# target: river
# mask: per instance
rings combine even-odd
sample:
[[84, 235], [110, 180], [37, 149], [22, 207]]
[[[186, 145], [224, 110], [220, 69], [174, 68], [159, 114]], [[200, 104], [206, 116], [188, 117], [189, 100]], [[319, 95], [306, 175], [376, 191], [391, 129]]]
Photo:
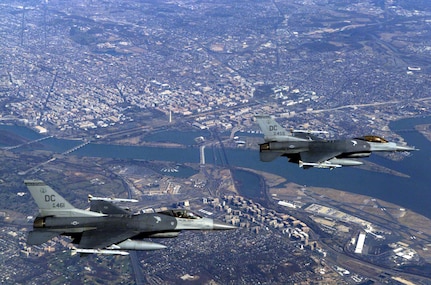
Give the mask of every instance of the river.
[[[343, 167], [332, 171], [324, 169], [313, 169], [303, 170], [295, 164], [288, 163], [286, 159], [281, 157], [269, 163], [260, 162], [258, 151], [239, 149], [226, 149], [226, 156], [230, 165], [255, 169], [273, 173], [284, 177], [289, 181], [302, 185], [331, 188], [374, 197], [399, 205], [431, 218], [431, 174], [429, 166], [431, 162], [431, 143], [422, 135], [414, 130], [414, 126], [420, 124], [431, 124], [431, 117], [398, 120], [389, 125], [393, 131], [401, 130], [400, 134], [408, 144], [420, 149], [398, 163], [375, 154], [371, 155], [367, 160], [408, 175], [408, 178], [364, 170], [354, 167]], [[183, 133], [176, 131], [165, 131], [148, 137], [148, 141], [167, 141], [190, 144], [190, 147], [182, 149], [126, 146], [91, 143], [72, 153], [78, 156], [111, 157], [109, 158], [152, 160], [199, 163], [199, 149], [191, 146], [194, 142], [194, 138], [198, 136], [208, 137], [209, 133], [205, 131], [192, 131]], [[63, 152], [82, 142], [50, 138], [40, 142], [33, 148], [50, 150], [56, 152]], [[43, 136], [23, 127], [0, 125], [0, 130], [6, 130], [20, 136], [34, 140]], [[243, 179], [242, 192], [245, 196], [258, 195], [256, 179]], [[218, 163], [219, 156], [215, 155], [211, 148], [207, 148], [205, 152], [206, 156], [206, 163]], [[18, 147], [15, 151], [21, 151]], [[243, 189], [249, 189], [248, 193]]]

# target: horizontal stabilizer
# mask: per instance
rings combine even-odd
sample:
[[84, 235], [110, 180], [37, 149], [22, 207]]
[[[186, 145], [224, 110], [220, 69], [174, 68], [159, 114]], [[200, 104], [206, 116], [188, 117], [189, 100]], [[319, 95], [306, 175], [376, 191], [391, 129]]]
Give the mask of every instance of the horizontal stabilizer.
[[39, 245], [46, 242], [51, 239], [59, 235], [59, 232], [45, 231], [30, 231], [27, 238], [27, 244], [30, 245]]
[[272, 161], [278, 157], [282, 155], [282, 153], [273, 151], [270, 151], [266, 152], [260, 152], [260, 160], [263, 162], [268, 162]]

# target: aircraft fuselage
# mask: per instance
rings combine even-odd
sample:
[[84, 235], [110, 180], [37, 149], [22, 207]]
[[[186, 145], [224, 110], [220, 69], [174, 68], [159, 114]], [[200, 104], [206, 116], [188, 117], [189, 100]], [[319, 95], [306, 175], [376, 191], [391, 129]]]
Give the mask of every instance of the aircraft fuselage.
[[292, 130], [290, 133], [275, 121], [271, 116], [265, 115], [256, 115], [255, 117], [264, 135], [265, 143], [260, 144], [260, 160], [266, 162], [272, 161], [280, 156], [288, 157], [289, 162], [297, 163], [300, 167], [307, 168], [314, 167], [331, 169], [346, 166], [354, 166], [363, 164], [362, 162], [350, 158], [358, 158], [367, 157], [373, 152], [411, 151], [416, 150], [414, 147], [402, 146], [378, 136], [372, 135], [349, 139], [331, 140], [325, 140], [315, 135], [323, 132], [319, 131], [310, 131]]
[[34, 224], [34, 229], [37, 230], [55, 231], [67, 235], [71, 233], [80, 233], [95, 229], [133, 230], [140, 234], [144, 233], [151, 236], [151, 233], [156, 233], [176, 231], [187, 230], [207, 230], [220, 229], [224, 226], [229, 227], [229, 225], [219, 222], [215, 222], [211, 219], [207, 218], [187, 219], [178, 217], [174, 217], [161, 213], [145, 213], [134, 215], [110, 215], [99, 217], [40, 217], [35, 219]]
[[369, 143], [361, 140], [351, 139], [353, 140], [336, 140], [328, 141], [324, 140], [320, 141], [285, 141], [279, 142], [275, 141], [271, 142], [267, 142], [260, 145], [260, 152], [262, 153], [269, 152], [282, 153], [281, 155], [288, 156], [289, 158], [289, 154], [297, 154], [303, 152], [328, 152], [326, 153], [336, 152], [343, 153], [336, 157], [368, 157], [371, 153], [371, 147]]

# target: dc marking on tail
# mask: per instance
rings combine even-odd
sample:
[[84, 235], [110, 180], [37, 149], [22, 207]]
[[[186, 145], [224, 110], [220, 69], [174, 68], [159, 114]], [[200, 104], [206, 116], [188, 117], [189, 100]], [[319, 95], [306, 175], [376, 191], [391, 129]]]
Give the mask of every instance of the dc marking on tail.
[[63, 197], [59, 194], [53, 189], [44, 182], [40, 180], [25, 180], [24, 183], [28, 188], [36, 203], [39, 209], [39, 216], [42, 217], [50, 216], [65, 217], [72, 215], [73, 216], [99, 216], [102, 214], [94, 212], [78, 209], [72, 205]]
[[45, 195], [45, 201], [48, 202], [55, 202], [55, 195]]

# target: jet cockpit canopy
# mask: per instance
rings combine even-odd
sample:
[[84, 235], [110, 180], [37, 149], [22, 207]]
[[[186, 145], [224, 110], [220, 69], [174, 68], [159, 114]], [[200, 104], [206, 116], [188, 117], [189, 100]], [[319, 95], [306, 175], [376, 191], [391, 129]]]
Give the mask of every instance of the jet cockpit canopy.
[[185, 209], [171, 209], [173, 210], [168, 210], [160, 212], [160, 213], [178, 218], [191, 219], [201, 219], [202, 217], [192, 211]]
[[368, 135], [361, 137], [355, 139], [363, 140], [368, 142], [379, 143], [387, 143], [389, 142], [385, 139], [381, 137], [372, 135]]

